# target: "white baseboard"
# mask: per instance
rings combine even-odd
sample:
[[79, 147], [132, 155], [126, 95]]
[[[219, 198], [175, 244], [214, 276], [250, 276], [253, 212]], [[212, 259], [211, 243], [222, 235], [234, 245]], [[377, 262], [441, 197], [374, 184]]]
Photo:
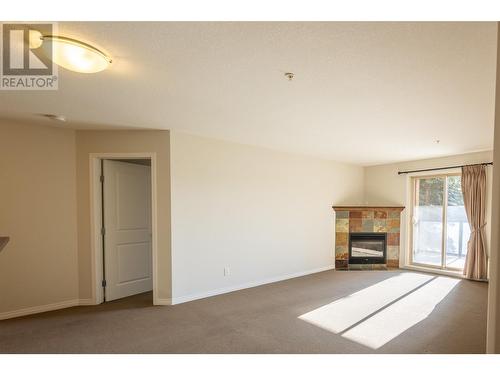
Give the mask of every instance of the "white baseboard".
[[172, 299], [170, 298], [156, 298], [154, 301], [154, 305], [172, 305]]
[[[314, 269], [260, 280], [205, 292], [178, 297], [170, 298], [156, 298], [154, 305], [172, 305], [209, 297], [258, 286], [303, 276], [316, 273], [334, 269], [334, 265]], [[95, 305], [95, 301], [90, 298], [85, 299], [75, 299], [44, 305], [31, 307], [0, 313], [0, 320], [2, 320], [39, 313], [45, 312], [77, 306], [90, 305]]]
[[402, 269], [414, 271], [418, 271], [427, 273], [436, 274], [453, 277], [462, 279], [466, 279], [466, 278], [462, 273], [461, 271], [454, 271], [437, 269], [422, 267], [411, 265], [406, 265], [399, 268]]
[[38, 306], [31, 307], [0, 313], [0, 320], [3, 320], [17, 317], [39, 313], [71, 307], [78, 306], [80, 302], [79, 298], [70, 300], [54, 303]]
[[10, 319], [12, 318], [35, 314], [45, 312], [62, 309], [70, 307], [89, 305], [96, 305], [93, 299], [89, 298], [87, 299], [74, 299], [55, 303], [38, 306], [35, 306], [16, 310], [0, 313], [0, 320]]
[[171, 304], [174, 305], [191, 301], [204, 298], [227, 293], [235, 291], [254, 287], [262, 285], [276, 282], [294, 278], [325, 271], [331, 270], [335, 268], [334, 265], [329, 265], [331, 266], [322, 267], [310, 270], [298, 272], [290, 274], [273, 277], [257, 281], [255, 281], [228, 287], [205, 292], [199, 293], [176, 297], [171, 298]]
[[83, 306], [90, 305], [96, 305], [95, 300], [91, 298], [86, 298], [88, 299], [79, 299], [79, 305]]

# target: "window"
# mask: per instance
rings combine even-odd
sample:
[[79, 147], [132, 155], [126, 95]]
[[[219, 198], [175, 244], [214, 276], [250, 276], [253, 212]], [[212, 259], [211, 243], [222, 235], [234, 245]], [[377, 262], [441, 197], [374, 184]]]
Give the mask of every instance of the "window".
[[467, 250], [467, 244], [470, 234], [470, 229], [465, 212], [461, 187], [461, 174], [450, 174], [422, 177], [413, 177], [413, 197], [411, 214], [412, 218], [411, 222], [412, 246], [410, 257], [410, 262], [415, 265], [421, 265], [436, 268], [458, 270], [463, 269]]

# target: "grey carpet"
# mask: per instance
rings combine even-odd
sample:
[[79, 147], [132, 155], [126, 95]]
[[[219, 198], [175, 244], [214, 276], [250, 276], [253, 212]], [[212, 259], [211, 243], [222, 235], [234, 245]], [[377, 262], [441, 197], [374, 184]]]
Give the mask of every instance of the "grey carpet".
[[152, 295], [147, 293], [95, 306], [69, 308], [0, 322], [0, 353], [7, 353], [481, 353], [485, 353], [487, 290], [487, 284], [463, 280], [437, 305], [429, 316], [376, 350], [360, 344], [301, 320], [298, 316], [399, 274], [405, 271], [328, 271], [320, 273], [173, 306], [152, 306]]

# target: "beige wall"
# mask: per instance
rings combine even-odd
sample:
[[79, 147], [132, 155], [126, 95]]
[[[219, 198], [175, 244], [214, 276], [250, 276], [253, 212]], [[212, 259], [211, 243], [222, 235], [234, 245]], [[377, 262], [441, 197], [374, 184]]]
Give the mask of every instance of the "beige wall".
[[[493, 229], [491, 239], [490, 279], [489, 288], [488, 311], [487, 340], [487, 353], [500, 353], [500, 254], [499, 254], [500, 240], [500, 173], [495, 173], [492, 190], [493, 191], [492, 212], [492, 216], [491, 220]], [[500, 41], [497, 36], [497, 59], [496, 92], [495, 125], [494, 138], [494, 162], [497, 169], [500, 164]]]
[[[53, 127], [7, 123], [0, 123], [0, 235], [12, 236], [11, 242], [0, 254], [0, 314], [37, 306], [65, 303], [76, 304], [79, 300], [92, 298], [90, 238], [89, 153], [157, 153], [158, 193], [158, 251], [159, 269], [158, 298], [167, 300], [173, 297], [182, 300], [322, 268], [333, 264], [333, 204], [406, 204], [406, 177], [397, 175], [398, 170], [490, 161], [493, 153], [487, 152], [364, 168], [312, 158], [167, 131], [76, 131]], [[489, 351], [498, 351], [500, 338], [496, 312], [496, 301], [500, 300], [497, 287], [498, 261], [497, 252], [492, 251], [493, 267], [490, 297]], [[500, 202], [496, 199], [494, 225], [498, 227]], [[223, 267], [231, 267], [231, 275], [224, 276]], [[498, 244], [498, 231], [494, 231], [493, 241]], [[172, 241], [171, 236], [171, 187], [172, 191]], [[500, 181], [496, 181], [496, 197], [500, 189]], [[492, 180], [490, 167], [487, 178], [490, 186]], [[498, 147], [495, 162], [500, 163]]]
[[[171, 132], [171, 143], [173, 299], [176, 303], [324, 269], [334, 266], [334, 214], [331, 205], [361, 203], [363, 199], [363, 167], [356, 166], [180, 133]], [[224, 267], [230, 267], [230, 275], [224, 275]]]
[[77, 225], [75, 146], [75, 131], [61, 128], [13, 123], [0, 123], [0, 235], [11, 236], [11, 241], [0, 254], [0, 314], [38, 306], [62, 303], [75, 304], [78, 297], [78, 260], [76, 235]]
[[[365, 167], [365, 203], [376, 205], [407, 205], [407, 193], [408, 175], [398, 175], [398, 171], [421, 169], [479, 163], [492, 161], [493, 155], [492, 151], [488, 151], [437, 158], [399, 163], [369, 167]], [[487, 205], [486, 218], [487, 224], [485, 228], [487, 240], [487, 248], [489, 249], [490, 238], [491, 234], [491, 201], [492, 195], [491, 191], [493, 179], [492, 167], [487, 167]], [[407, 227], [409, 210], [407, 206], [402, 215], [401, 228], [401, 250], [400, 259], [402, 264], [405, 260], [407, 249], [408, 228]], [[450, 171], [448, 170], [442, 172], [445, 173]]]
[[124, 153], [155, 152], [157, 160], [157, 196], [158, 280], [158, 298], [167, 300], [171, 298], [171, 259], [170, 218], [170, 139], [169, 131], [152, 131], [118, 130], [114, 131], [76, 131], [77, 157], [77, 186], [78, 214], [78, 248], [79, 288], [80, 299], [92, 298], [92, 279], [90, 235], [90, 204], [89, 159], [90, 153]]

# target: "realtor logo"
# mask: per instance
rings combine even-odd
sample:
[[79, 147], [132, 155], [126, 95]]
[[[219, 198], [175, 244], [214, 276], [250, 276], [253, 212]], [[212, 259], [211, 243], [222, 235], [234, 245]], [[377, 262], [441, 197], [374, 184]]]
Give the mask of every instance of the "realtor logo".
[[2, 70], [0, 74], [0, 89], [5, 90], [56, 90], [58, 87], [58, 78], [56, 74], [57, 67], [52, 61], [52, 43], [43, 43], [42, 35], [53, 35], [54, 25], [49, 23], [2, 23], [1, 52]]

